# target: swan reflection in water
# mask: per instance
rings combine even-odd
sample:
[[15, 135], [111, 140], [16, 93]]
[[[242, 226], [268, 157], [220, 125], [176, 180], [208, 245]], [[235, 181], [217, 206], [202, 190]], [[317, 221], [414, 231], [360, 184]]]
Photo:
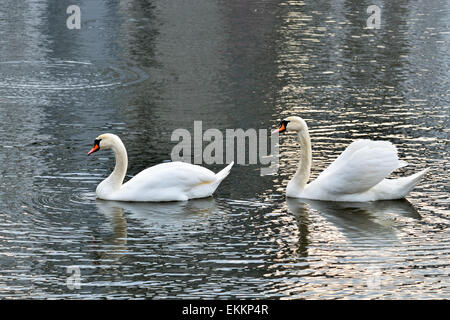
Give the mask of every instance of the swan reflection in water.
[[192, 200], [181, 202], [132, 202], [108, 201], [96, 199], [96, 203], [98, 211], [107, 217], [113, 226], [114, 232], [114, 237], [116, 241], [122, 238], [126, 242], [127, 233], [126, 222], [124, 215], [124, 211], [130, 219], [138, 220], [145, 225], [155, 227], [170, 226], [173, 228], [180, 228], [183, 224], [196, 223], [202, 219], [204, 214], [208, 214], [216, 209], [216, 204], [213, 197]]
[[126, 252], [127, 248], [127, 222], [125, 217], [123, 208], [115, 203], [107, 201], [96, 200], [96, 204], [97, 210], [100, 214], [104, 215], [108, 221], [108, 223], [112, 230], [112, 236], [104, 237], [101, 241], [101, 245], [107, 245], [108, 249], [101, 248], [103, 249], [95, 252], [99, 259], [114, 258], [118, 258]]
[[205, 220], [205, 214], [207, 215], [216, 209], [216, 204], [213, 197], [180, 202], [163, 202], [159, 203], [151, 202], [130, 202], [108, 201], [96, 199], [96, 205], [98, 212], [106, 217], [112, 228], [112, 237], [102, 239], [102, 249], [97, 251], [98, 259], [112, 258], [116, 259], [126, 254], [127, 248], [127, 218], [142, 224], [149, 230], [164, 230], [164, 232], [171, 230], [181, 230], [183, 226], [197, 224]]
[[310, 209], [317, 211], [329, 222], [333, 225], [348, 239], [391, 239], [396, 238], [395, 222], [398, 217], [410, 218], [420, 220], [421, 216], [410, 202], [405, 199], [384, 201], [366, 202], [335, 202], [314, 200], [293, 198], [287, 198], [287, 205], [289, 209], [297, 218], [300, 229], [305, 229], [309, 223], [310, 217]]

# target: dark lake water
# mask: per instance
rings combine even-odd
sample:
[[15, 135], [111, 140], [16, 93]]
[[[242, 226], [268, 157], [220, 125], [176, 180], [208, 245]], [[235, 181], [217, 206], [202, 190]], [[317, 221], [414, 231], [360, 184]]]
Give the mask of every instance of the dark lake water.
[[[449, 174], [450, 3], [445, 0], [417, 1], [245, 1], [81, 0], [81, 30], [68, 30], [66, 9], [73, 1], [4, 1], [0, 8], [0, 298], [160, 299], [164, 298], [377, 299], [450, 299]], [[360, 204], [334, 203], [285, 199], [285, 186], [297, 168], [299, 147], [293, 134], [280, 139], [280, 167], [275, 175], [260, 176], [261, 164], [236, 165], [212, 198], [178, 203], [124, 203], [95, 200], [95, 187], [108, 175], [115, 162], [110, 151], [86, 156], [96, 136], [107, 131], [121, 136], [129, 155], [128, 179], [145, 168], [169, 160], [172, 148], [171, 134], [178, 127], [193, 131], [194, 121], [202, 121], [203, 129], [273, 129], [282, 117], [300, 115], [309, 124], [313, 151], [313, 179], [353, 140], [361, 138], [388, 140], [396, 144], [401, 158], [411, 164], [392, 174], [398, 177], [429, 167], [431, 171], [405, 200]], [[382, 8], [380, 29], [367, 29], [367, 6], [375, 4]], [[70, 286], [74, 274], [79, 275], [80, 287]], [[224, 164], [203, 165], [217, 172]]]

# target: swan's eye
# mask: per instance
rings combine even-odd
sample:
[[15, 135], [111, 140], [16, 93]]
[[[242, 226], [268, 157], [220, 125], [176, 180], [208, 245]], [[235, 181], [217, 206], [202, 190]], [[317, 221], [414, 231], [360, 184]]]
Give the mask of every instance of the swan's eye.
[[94, 147], [96, 146], [100, 147], [99, 146], [101, 139], [97, 139], [95, 140], [94, 141]]

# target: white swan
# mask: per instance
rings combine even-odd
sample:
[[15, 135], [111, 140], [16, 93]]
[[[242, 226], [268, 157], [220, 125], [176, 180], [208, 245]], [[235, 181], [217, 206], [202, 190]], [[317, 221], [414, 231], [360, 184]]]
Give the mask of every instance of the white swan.
[[397, 151], [394, 145], [387, 141], [358, 140], [351, 143], [339, 157], [311, 183], [307, 184], [310, 174], [312, 156], [310, 136], [306, 122], [301, 117], [291, 116], [281, 121], [279, 128], [272, 132], [294, 131], [298, 133], [298, 137], [301, 147], [301, 158], [299, 166], [294, 176], [287, 186], [285, 194], [289, 197], [333, 201], [355, 201], [360, 202], [382, 200], [390, 200], [403, 198], [414, 188], [421, 178], [429, 169], [425, 169], [410, 176], [394, 179], [385, 179], [393, 171], [408, 164], [398, 159]]
[[107, 200], [141, 202], [184, 201], [190, 199], [210, 197], [224, 178], [228, 175], [233, 164], [233, 162], [228, 165], [217, 174], [201, 166], [180, 162], [172, 162], [159, 164], [144, 170], [122, 185], [127, 170], [128, 160], [127, 153], [124, 145], [121, 140], [117, 135], [107, 133], [99, 136], [95, 139], [93, 148], [89, 151], [88, 155], [100, 150], [112, 149], [114, 153], [116, 161], [115, 168], [108, 178], [104, 180], [97, 186], [96, 193], [97, 198]]

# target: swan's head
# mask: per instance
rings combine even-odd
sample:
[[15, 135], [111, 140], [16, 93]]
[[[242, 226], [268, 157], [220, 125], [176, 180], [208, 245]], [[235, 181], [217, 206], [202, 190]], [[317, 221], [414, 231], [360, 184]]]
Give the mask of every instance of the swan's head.
[[100, 135], [94, 140], [94, 143], [93, 148], [89, 151], [88, 155], [89, 155], [100, 150], [105, 150], [110, 149], [119, 142], [121, 141], [119, 137], [116, 135], [108, 133]]
[[277, 133], [281, 133], [287, 131], [291, 131], [298, 132], [307, 131], [307, 125], [305, 121], [301, 118], [297, 116], [291, 116], [282, 120], [279, 125], [277, 129], [272, 132], [272, 134]]

